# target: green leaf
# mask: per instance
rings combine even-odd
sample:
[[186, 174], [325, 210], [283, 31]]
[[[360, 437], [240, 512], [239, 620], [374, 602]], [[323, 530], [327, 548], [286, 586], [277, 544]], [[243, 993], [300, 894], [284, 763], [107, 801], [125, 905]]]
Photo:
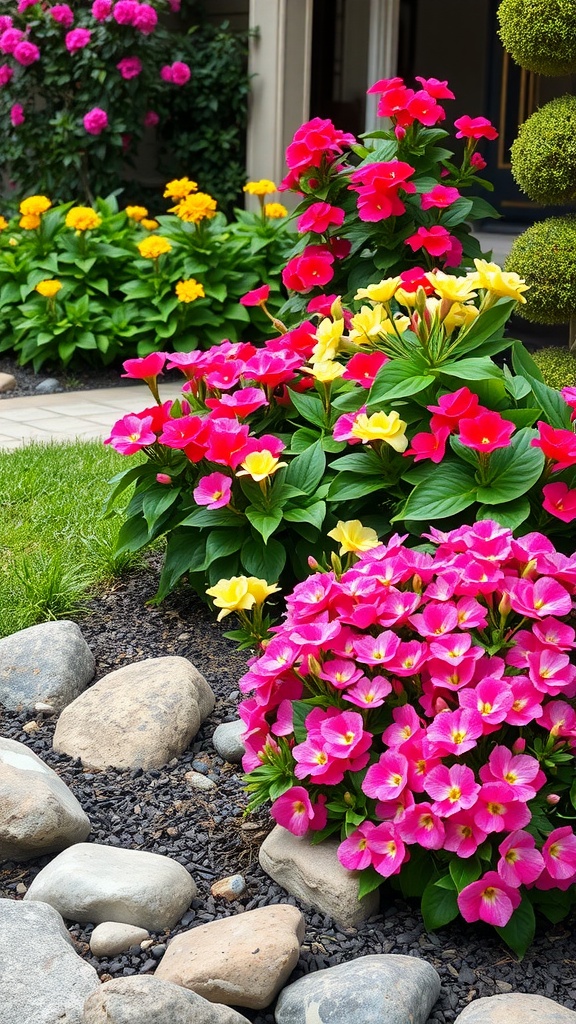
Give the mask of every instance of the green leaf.
[[212, 510], [202, 507], [198, 507], [191, 512], [186, 518], [181, 521], [181, 526], [195, 526], [199, 528], [207, 527], [212, 528], [218, 526], [223, 526], [238, 527], [242, 521], [241, 517], [237, 514], [225, 508]]
[[513, 422], [518, 428], [531, 427], [541, 415], [541, 410], [538, 408], [519, 408], [517, 409], [503, 410], [499, 413], [503, 418]]
[[428, 522], [454, 515], [472, 505], [476, 499], [477, 486], [473, 475], [465, 465], [444, 461], [440, 472], [433, 468], [429, 479], [416, 486], [408, 498], [401, 512], [393, 518], [391, 522], [407, 519], [412, 520], [421, 520]]
[[421, 848], [415, 844], [411, 849], [411, 859], [403, 865], [398, 880], [402, 894], [407, 898], [418, 898], [422, 896], [425, 889], [435, 872], [434, 863], [428, 851]]
[[474, 856], [473, 857], [462, 859], [458, 857], [452, 858], [449, 864], [449, 872], [458, 892], [460, 892], [469, 884], [480, 878], [483, 869], [480, 861], [478, 857]]
[[457, 377], [462, 381], [483, 380], [493, 378], [501, 379], [503, 375], [503, 371], [488, 357], [483, 357], [479, 358], [474, 358], [462, 359], [442, 364], [440, 371], [440, 376]]
[[285, 482], [309, 494], [313, 494], [320, 483], [324, 474], [326, 466], [326, 458], [320, 441], [317, 441], [299, 455], [292, 459], [286, 471]]
[[446, 889], [432, 882], [427, 885], [422, 897], [421, 909], [425, 927], [427, 931], [432, 931], [449, 923], [459, 915], [456, 889]]
[[571, 424], [570, 415], [570, 409], [566, 402], [558, 390], [550, 387], [534, 378], [530, 379], [532, 391], [536, 400], [540, 406], [547, 422], [553, 427], [557, 429], [570, 429]]
[[515, 301], [511, 299], [499, 299], [491, 308], [475, 319], [458, 344], [455, 351], [456, 357], [472, 351], [488, 340], [495, 336], [499, 337], [503, 328], [515, 306]]
[[128, 552], [134, 552], [145, 546], [149, 540], [149, 531], [145, 519], [140, 515], [128, 517], [119, 529], [115, 554], [118, 555]]
[[535, 931], [535, 918], [533, 906], [527, 897], [523, 897], [522, 901], [513, 913], [507, 924], [501, 928], [496, 925], [495, 929], [502, 939], [521, 960], [534, 939]]
[[147, 490], [143, 500], [142, 509], [149, 531], [164, 512], [172, 506], [179, 496], [181, 488], [169, 487], [162, 485], [152, 486]]
[[365, 896], [377, 889], [383, 882], [383, 876], [376, 871], [372, 866], [364, 869], [360, 872], [358, 894], [359, 901]]
[[509, 447], [496, 450], [490, 454], [489, 473], [486, 485], [478, 486], [477, 495], [478, 501], [491, 505], [511, 501], [525, 494], [539, 478], [544, 467], [544, 453], [538, 448], [532, 447], [530, 443], [536, 432], [524, 427], [512, 439]]
[[103, 509], [104, 513], [108, 512], [112, 506], [116, 498], [128, 487], [133, 483], [142, 477], [156, 475], [156, 468], [149, 463], [144, 463], [132, 467], [114, 476], [109, 482], [112, 486], [112, 490], [106, 499]]
[[287, 558], [285, 547], [277, 540], [271, 537], [266, 545], [260, 536], [255, 536], [247, 539], [242, 546], [240, 555], [242, 564], [249, 574], [257, 577], [266, 579], [268, 583], [274, 583], [278, 581], [284, 568]]
[[182, 530], [178, 529], [171, 532], [168, 537], [165, 558], [160, 578], [157, 592], [154, 597], [155, 602], [159, 603], [172, 591], [181, 577], [187, 572], [201, 571], [205, 561], [205, 542], [198, 532], [190, 529]]
[[374, 452], [368, 448], [364, 448], [360, 451], [352, 453], [335, 460], [331, 464], [331, 469], [340, 472], [347, 472], [365, 475], [381, 472], [382, 468], [382, 462]]
[[205, 569], [209, 566], [211, 562], [215, 560], [236, 552], [241, 548], [244, 538], [244, 531], [240, 530], [234, 531], [227, 529], [211, 530], [207, 536], [206, 546]]
[[504, 527], [514, 530], [526, 520], [530, 514], [530, 503], [527, 497], [521, 497], [513, 501], [500, 504], [495, 507], [487, 505], [481, 505], [475, 517], [479, 520], [489, 519], [494, 520]]
[[512, 346], [512, 363], [515, 373], [529, 379], [531, 378], [543, 382], [543, 378], [540, 370], [524, 346], [520, 341], [515, 341]]
[[401, 397], [406, 397], [418, 393], [434, 382], [435, 378], [433, 374], [422, 374], [421, 367], [410, 360], [404, 359], [393, 359], [381, 368], [369, 393], [368, 402], [369, 407]]
[[315, 527], [317, 530], [321, 530], [326, 514], [326, 504], [323, 500], [312, 504], [306, 508], [297, 508], [284, 510], [283, 518], [288, 522], [303, 523], [308, 523]]
[[324, 417], [324, 410], [321, 402], [319, 398], [305, 393], [299, 393], [289, 389], [289, 393], [292, 404], [305, 420], [317, 426], [320, 425]]
[[337, 502], [348, 501], [363, 497], [369, 494], [386, 488], [387, 484], [383, 476], [379, 477], [365, 477], [358, 480], [358, 474], [353, 474], [341, 473], [331, 483], [329, 492], [327, 497], [329, 502]]
[[254, 528], [262, 537], [265, 544], [276, 530], [282, 521], [282, 510], [278, 508], [263, 511], [251, 505], [246, 508], [245, 513], [248, 520]]

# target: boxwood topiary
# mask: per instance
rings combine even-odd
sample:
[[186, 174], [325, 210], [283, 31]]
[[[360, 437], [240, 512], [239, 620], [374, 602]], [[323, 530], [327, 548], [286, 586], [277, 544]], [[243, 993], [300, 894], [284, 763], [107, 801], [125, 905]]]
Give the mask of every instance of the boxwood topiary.
[[517, 273], [531, 286], [525, 294], [526, 303], [518, 306], [517, 313], [532, 322], [546, 324], [559, 324], [568, 322], [576, 313], [576, 214], [563, 217], [551, 217], [530, 227], [516, 239], [505, 262], [505, 270]]
[[561, 204], [572, 201], [576, 196], [576, 96], [566, 95], [552, 100], [534, 113], [520, 128], [518, 136], [511, 147], [512, 163], [512, 173], [518, 185], [532, 200], [545, 204]]
[[572, 0], [503, 0], [498, 9], [498, 17], [500, 24], [500, 37], [505, 48], [520, 66], [544, 75], [564, 75], [576, 71], [576, 3]]
[[576, 356], [565, 348], [551, 347], [538, 350], [531, 355], [541, 373], [546, 384], [551, 387], [558, 389], [576, 386]]

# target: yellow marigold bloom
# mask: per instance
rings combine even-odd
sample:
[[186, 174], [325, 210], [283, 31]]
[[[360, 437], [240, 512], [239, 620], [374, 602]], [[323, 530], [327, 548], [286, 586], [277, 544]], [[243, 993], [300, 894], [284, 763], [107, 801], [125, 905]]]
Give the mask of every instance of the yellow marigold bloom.
[[248, 590], [248, 578], [243, 576], [219, 580], [217, 584], [206, 590], [206, 594], [212, 597], [215, 606], [222, 609], [217, 617], [218, 621], [234, 611], [251, 609], [256, 602], [254, 595]]
[[323, 383], [329, 383], [343, 375], [346, 366], [338, 362], [330, 360], [316, 361], [311, 367], [302, 367], [302, 372], [309, 373], [317, 380]]
[[378, 283], [369, 285], [365, 288], [359, 289], [354, 297], [357, 301], [365, 298], [371, 301], [383, 303], [389, 302], [396, 292], [401, 282], [401, 278], [399, 276], [391, 278], [384, 279]]
[[127, 206], [125, 210], [127, 217], [137, 222], [141, 221], [148, 216], [148, 211], [145, 207], [139, 206]]
[[328, 532], [327, 536], [330, 537], [340, 544], [339, 554], [343, 555], [350, 552], [354, 553], [367, 551], [381, 544], [375, 530], [363, 526], [359, 519], [351, 521], [339, 521], [336, 528]]
[[188, 223], [197, 223], [206, 218], [211, 218], [215, 216], [217, 204], [213, 197], [206, 193], [198, 192], [187, 196], [176, 206], [168, 211], [175, 213], [178, 218]]
[[41, 281], [35, 286], [35, 290], [42, 296], [48, 298], [54, 297], [62, 288], [62, 284], [59, 280], [53, 279], [47, 279], [42, 281]]
[[137, 245], [140, 255], [145, 258], [154, 259], [168, 253], [172, 250], [172, 246], [168, 240], [161, 236], [150, 236], [145, 238]]
[[203, 285], [194, 279], [191, 279], [179, 281], [175, 287], [176, 294], [180, 302], [189, 303], [195, 301], [196, 299], [205, 297], [205, 293]]
[[443, 326], [449, 335], [455, 328], [470, 324], [479, 314], [479, 310], [472, 304], [454, 303], [443, 321]]
[[5, 230], [9, 226], [7, 221], [4, 217], [0, 215], [0, 231]]
[[267, 194], [277, 192], [277, 187], [275, 183], [268, 179], [261, 179], [258, 181], [249, 182], [243, 187], [243, 191], [249, 194], [257, 196], [264, 196]]
[[21, 217], [19, 224], [20, 227], [26, 230], [33, 230], [39, 228], [41, 223], [41, 219], [40, 215], [34, 214], [26, 214]]
[[280, 588], [277, 584], [269, 585], [266, 580], [254, 577], [247, 577], [247, 583], [248, 593], [254, 597], [256, 605], [260, 605], [272, 594], [280, 591]]
[[510, 297], [522, 303], [527, 302], [522, 293], [530, 287], [519, 275], [511, 272], [505, 272], [496, 264], [482, 260], [474, 259], [477, 273], [469, 275], [474, 287], [484, 288], [499, 297]]
[[143, 218], [140, 223], [146, 230], [153, 231], [159, 228], [159, 222], [154, 219]]
[[175, 179], [167, 183], [165, 187], [164, 196], [166, 198], [178, 199], [179, 200], [183, 199], [191, 193], [196, 191], [198, 187], [197, 183], [185, 177], [181, 179]]
[[408, 442], [405, 432], [407, 423], [400, 419], [399, 415], [395, 410], [390, 413], [378, 412], [369, 416], [365, 413], [360, 413], [352, 425], [351, 432], [353, 436], [358, 438], [365, 443], [376, 440], [383, 440], [395, 450], [400, 453], [406, 450]]
[[238, 476], [250, 476], [254, 481], [259, 482], [270, 476], [282, 467], [288, 464], [280, 461], [268, 449], [263, 451], [250, 453], [241, 464], [243, 468], [235, 473]]
[[277, 219], [285, 217], [288, 215], [288, 209], [282, 204], [278, 202], [271, 203], [264, 204], [264, 212], [265, 216], [271, 219]]
[[349, 333], [350, 340], [359, 345], [369, 342], [380, 334], [382, 330], [383, 320], [386, 320], [385, 309], [381, 304], [377, 304], [372, 308], [368, 306], [362, 306], [360, 312], [353, 316], [351, 322], [351, 329]]
[[20, 203], [19, 210], [20, 214], [25, 215], [40, 215], [48, 210], [52, 206], [52, 202], [48, 197], [41, 195], [35, 195], [25, 199]]
[[469, 276], [462, 277], [446, 274], [440, 271], [436, 271], [426, 274], [427, 279], [433, 286], [437, 295], [441, 298], [454, 302], [464, 303], [474, 298], [477, 294], [474, 290], [474, 284]]
[[90, 207], [77, 206], [70, 209], [67, 214], [65, 219], [65, 223], [67, 227], [80, 231], [92, 230], [99, 227], [102, 221], [101, 217]]
[[310, 362], [315, 363], [334, 359], [339, 349], [344, 327], [344, 322], [342, 318], [334, 321], [328, 318], [324, 318], [320, 323], [315, 333], [316, 343], [314, 347]]

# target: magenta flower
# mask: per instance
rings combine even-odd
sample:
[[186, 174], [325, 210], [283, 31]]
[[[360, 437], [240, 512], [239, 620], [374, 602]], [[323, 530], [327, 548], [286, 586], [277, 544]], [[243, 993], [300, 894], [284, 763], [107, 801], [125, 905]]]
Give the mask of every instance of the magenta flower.
[[571, 826], [567, 825], [556, 829], [548, 836], [542, 848], [542, 853], [545, 868], [551, 877], [558, 880], [566, 880], [576, 875], [576, 837]]
[[576, 517], [576, 490], [568, 488], [567, 484], [563, 482], [558, 482], [545, 485], [542, 490], [544, 495], [543, 508], [550, 514], [566, 523], [572, 522]]
[[40, 49], [35, 45], [27, 40], [23, 40], [17, 43], [12, 52], [14, 59], [21, 65], [27, 67], [40, 59]]
[[114, 424], [110, 436], [103, 442], [110, 445], [122, 454], [131, 455], [139, 451], [143, 448], [156, 442], [156, 435], [152, 429], [152, 417], [140, 417], [130, 413]]
[[476, 741], [482, 734], [483, 729], [481, 716], [477, 712], [467, 709], [460, 709], [456, 711], [447, 711], [437, 715], [428, 728], [427, 735], [434, 751], [443, 754], [462, 754], [476, 746]]
[[464, 115], [454, 122], [454, 127], [458, 129], [456, 134], [456, 138], [466, 138], [473, 139], [486, 138], [490, 140], [495, 140], [498, 136], [498, 132], [487, 118], [481, 117], [472, 118], [468, 115]]
[[507, 579], [505, 590], [509, 598], [512, 609], [517, 612], [528, 617], [541, 619], [551, 615], [569, 615], [572, 609], [572, 600], [567, 590], [560, 583], [549, 577], [543, 576], [534, 582], [527, 579]]
[[185, 85], [189, 80], [191, 76], [191, 72], [189, 66], [183, 62], [177, 61], [170, 65], [166, 65], [162, 67], [160, 74], [163, 81], [180, 86]]
[[476, 710], [481, 716], [485, 724], [483, 730], [484, 734], [489, 733], [501, 723], [506, 720], [514, 702], [514, 697], [511, 690], [503, 687], [501, 679], [486, 677], [474, 688], [465, 688], [458, 693], [460, 707]]
[[416, 434], [412, 439], [411, 447], [402, 454], [405, 456], [413, 456], [416, 463], [425, 459], [429, 459], [434, 463], [440, 463], [445, 456], [447, 439], [450, 433], [450, 428], [446, 426], [437, 428], [436, 432], [421, 432]]
[[477, 849], [487, 839], [487, 834], [478, 826], [473, 817], [471, 811], [464, 811], [447, 818], [445, 825], [445, 832], [444, 849], [456, 853], [460, 857], [465, 859], [474, 855]]
[[17, 127], [25, 122], [24, 107], [20, 104], [17, 103], [12, 105], [10, 112], [10, 119], [13, 127]]
[[239, 300], [241, 305], [248, 307], [261, 305], [267, 301], [269, 297], [270, 291], [269, 285], [265, 284], [251, 291], [250, 291], [244, 295]]
[[410, 844], [417, 844], [426, 849], [439, 849], [443, 846], [445, 835], [444, 825], [439, 815], [434, 812], [430, 803], [422, 802], [407, 809], [397, 826], [401, 839]]
[[478, 795], [478, 799], [473, 812], [475, 823], [488, 834], [493, 832], [512, 831], [523, 828], [531, 820], [531, 813], [526, 804], [512, 792], [509, 787], [504, 784], [495, 782], [483, 785]]
[[506, 884], [495, 871], [489, 871], [481, 879], [466, 886], [458, 895], [457, 900], [459, 909], [463, 919], [470, 923], [480, 920], [498, 927], [502, 927], [508, 923], [514, 911], [519, 905], [521, 901], [521, 895], [516, 889]]
[[6, 65], [0, 65], [0, 87], [2, 87], [9, 83], [12, 78], [14, 73], [13, 69]]
[[116, 66], [123, 79], [128, 80], [139, 76], [142, 71], [142, 63], [138, 57], [133, 56], [121, 59]]
[[357, 352], [347, 363], [346, 368], [342, 376], [346, 380], [353, 380], [361, 386], [367, 389], [371, 388], [378, 373], [382, 366], [389, 361], [389, 357], [384, 353], [375, 351], [368, 353]]
[[431, 255], [435, 257], [441, 256], [450, 252], [452, 245], [452, 237], [446, 228], [440, 225], [434, 225], [429, 228], [420, 226], [414, 234], [405, 239], [405, 244], [409, 245], [414, 252], [423, 249]]
[[224, 393], [218, 398], [212, 398], [206, 399], [206, 404], [213, 412], [215, 416], [224, 418], [228, 417], [232, 418], [236, 417], [244, 418], [259, 408], [269, 405], [266, 395], [262, 389], [246, 387], [230, 394]]
[[339, 861], [349, 870], [359, 870], [372, 864], [376, 870], [384, 877], [389, 877], [398, 873], [408, 853], [393, 823], [386, 822], [376, 825], [366, 820], [350, 837], [340, 844], [337, 853]]
[[167, 358], [167, 354], [162, 352], [152, 352], [148, 356], [139, 358], [129, 359], [123, 363], [123, 367], [126, 372], [121, 376], [134, 379], [145, 380], [156, 378], [163, 370]]
[[232, 482], [230, 478], [219, 472], [215, 472], [201, 478], [193, 492], [194, 499], [197, 504], [206, 506], [210, 509], [217, 509], [227, 505], [230, 501]]
[[139, 6], [138, 0], [117, 0], [113, 9], [113, 17], [118, 24], [124, 24], [133, 25], [134, 23]]
[[370, 766], [362, 785], [363, 792], [369, 797], [383, 801], [396, 800], [407, 785], [408, 777], [408, 762], [406, 757], [397, 750], [387, 750], [380, 757], [377, 763]]
[[517, 888], [521, 885], [533, 883], [539, 876], [544, 868], [544, 859], [542, 855], [535, 847], [535, 838], [523, 830], [516, 830], [505, 838], [498, 848], [501, 857], [497, 866], [498, 874], [507, 885]]
[[0, 37], [0, 50], [4, 53], [12, 55], [15, 48], [20, 42], [24, 40], [24, 33], [18, 29], [10, 27], [3, 31]]
[[152, 33], [156, 27], [158, 19], [157, 11], [151, 5], [144, 3], [139, 3], [133, 22], [134, 27], [144, 35], [148, 35]]
[[6, 31], [7, 29], [12, 28], [13, 24], [13, 20], [11, 16], [7, 15], [0, 15], [0, 34]]
[[85, 129], [89, 134], [97, 136], [101, 134], [108, 126], [108, 115], [102, 108], [94, 107], [83, 116], [83, 124]]
[[321, 234], [326, 232], [330, 226], [341, 227], [345, 217], [345, 211], [340, 208], [331, 206], [328, 202], [317, 202], [310, 205], [307, 209], [300, 217], [297, 223], [298, 231], [302, 233], [308, 232], [312, 232]]
[[270, 812], [275, 821], [294, 835], [302, 836], [310, 829], [321, 829], [325, 825], [327, 813], [321, 803], [317, 803], [314, 807], [305, 788], [298, 786], [294, 786], [273, 802]]
[[158, 114], [154, 110], [150, 110], [146, 112], [143, 123], [146, 128], [154, 127], [158, 125], [160, 119]]
[[65, 39], [65, 47], [71, 54], [85, 48], [89, 43], [91, 39], [91, 30], [79, 27], [81, 28], [73, 29], [66, 34]]
[[505, 799], [522, 800], [527, 801], [533, 799], [542, 784], [539, 780], [539, 763], [534, 757], [524, 754], [514, 755], [506, 746], [498, 745], [491, 752], [487, 763], [481, 767], [479, 772], [481, 780], [486, 783], [499, 783], [502, 788]]
[[381, 676], [377, 676], [372, 679], [362, 676], [358, 681], [343, 694], [343, 699], [353, 703], [357, 706], [366, 709], [376, 708], [384, 704], [385, 699], [392, 691], [392, 685], [388, 680]]
[[113, 4], [113, 0], [94, 0], [91, 10], [92, 15], [97, 21], [102, 22], [106, 20], [111, 15]]
[[17, 8], [18, 13], [23, 13], [30, 7], [35, 5], [39, 0], [19, 0]]
[[453, 204], [460, 196], [459, 191], [453, 187], [436, 184], [430, 192], [421, 194], [421, 206], [424, 211], [433, 208], [438, 208], [443, 209]]
[[68, 28], [73, 24], [74, 18], [74, 13], [68, 4], [64, 3], [54, 5], [50, 10], [50, 14], [54, 20]]
[[484, 453], [488, 453], [500, 448], [509, 446], [511, 436], [515, 429], [515, 425], [502, 417], [496, 412], [488, 411], [469, 419], [465, 418], [460, 421], [459, 428], [459, 440], [465, 446]]

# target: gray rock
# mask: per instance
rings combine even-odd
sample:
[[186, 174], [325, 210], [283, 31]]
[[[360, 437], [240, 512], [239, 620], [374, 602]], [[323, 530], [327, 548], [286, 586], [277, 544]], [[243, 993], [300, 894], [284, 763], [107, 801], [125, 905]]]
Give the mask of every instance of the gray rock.
[[54, 750], [74, 758], [80, 758], [85, 766], [100, 769], [108, 767], [149, 769], [162, 767], [185, 750], [214, 706], [214, 694], [205, 679], [187, 659], [173, 655], [134, 663], [106, 675], [65, 709], [58, 720], [53, 741]]
[[147, 930], [130, 925], [113, 922], [103, 922], [95, 927], [90, 938], [90, 949], [95, 957], [105, 957], [114, 956], [127, 950], [134, 945], [139, 945], [150, 937]]
[[46, 854], [59, 852], [72, 844], [84, 841], [90, 832], [90, 821], [77, 800], [56, 773], [22, 743], [0, 737], [0, 863], [6, 860], [25, 860]]
[[61, 383], [55, 378], [47, 378], [34, 387], [37, 394], [49, 394], [63, 391]]
[[379, 906], [379, 896], [378, 889], [358, 900], [359, 873], [345, 869], [337, 858], [338, 841], [329, 839], [318, 845], [312, 845], [308, 836], [298, 837], [277, 825], [266, 838], [260, 849], [259, 856], [260, 864], [266, 873], [290, 893], [321, 912], [328, 915], [345, 927], [355, 926], [376, 913]]
[[184, 774], [185, 779], [193, 789], [207, 792], [217, 790], [217, 785], [213, 780], [198, 772], [190, 771]]
[[143, 975], [115, 979], [103, 984], [100, 989], [87, 999], [81, 1024], [247, 1024], [246, 1018], [236, 1011], [226, 1006], [209, 1002], [198, 995], [172, 983], [150, 976]]
[[455, 1024], [576, 1024], [576, 1012], [562, 1006], [558, 1003], [542, 996], [520, 993], [513, 993], [480, 998], [470, 1003], [456, 1018]]
[[276, 1006], [275, 1017], [277, 1024], [349, 1024], [353, 1020], [365, 1024], [425, 1024], [440, 991], [440, 980], [436, 971], [424, 960], [402, 955], [369, 955], [305, 976], [283, 990]]
[[168, 857], [141, 851], [128, 850], [97, 844], [77, 844], [60, 854], [38, 873], [24, 898], [28, 900], [41, 900], [53, 906], [64, 918], [81, 923], [116, 922], [133, 925], [151, 931], [161, 931], [172, 928], [187, 909], [196, 893], [196, 885], [184, 867]]
[[0, 373], [0, 393], [4, 393], [15, 389], [17, 385], [16, 379], [13, 375], [6, 373]]
[[0, 640], [0, 703], [10, 710], [16, 710], [20, 708], [33, 709], [37, 702], [48, 703], [60, 710], [80, 695], [93, 677], [95, 664], [93, 656], [77, 624], [66, 620], [38, 624], [17, 632]]
[[215, 730], [212, 738], [214, 747], [219, 755], [226, 761], [233, 764], [239, 764], [245, 752], [245, 747], [240, 737], [246, 728], [245, 723], [240, 720], [230, 722], [221, 724]]
[[41, 903], [0, 899], [0, 1017], [3, 1024], [81, 1024], [83, 1007], [88, 996], [99, 988], [100, 983], [96, 971], [77, 954], [60, 915], [53, 908]]

